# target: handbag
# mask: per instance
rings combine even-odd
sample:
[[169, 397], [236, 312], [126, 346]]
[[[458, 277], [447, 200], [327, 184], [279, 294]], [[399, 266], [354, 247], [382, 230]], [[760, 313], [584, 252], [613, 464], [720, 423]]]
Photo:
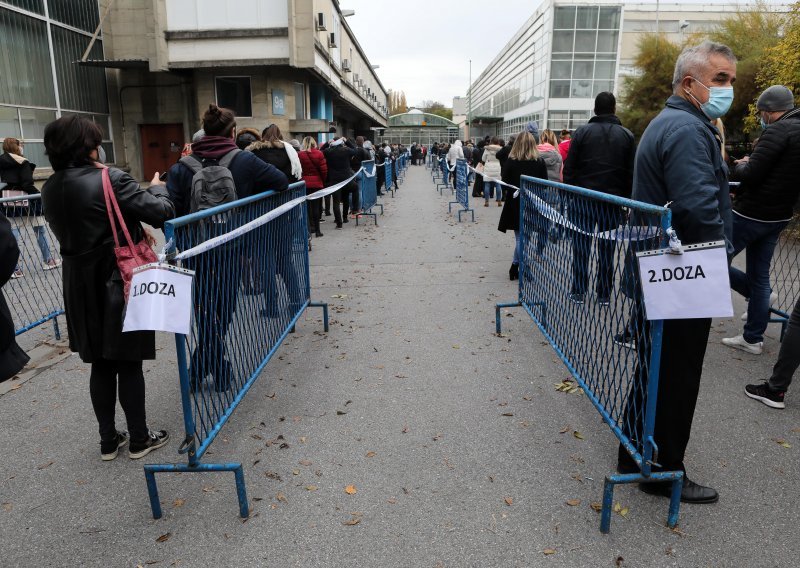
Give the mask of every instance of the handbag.
[[[144, 238], [138, 243], [134, 245], [131, 237], [120, 210], [111, 182], [108, 168], [104, 167], [102, 171], [102, 181], [105, 201], [115, 245], [114, 252], [118, 268], [123, 281], [124, 297], [127, 302], [134, 269], [145, 264], [158, 262], [157, 256]], [[118, 220], [128, 245], [121, 246], [118, 237], [116, 220]]]

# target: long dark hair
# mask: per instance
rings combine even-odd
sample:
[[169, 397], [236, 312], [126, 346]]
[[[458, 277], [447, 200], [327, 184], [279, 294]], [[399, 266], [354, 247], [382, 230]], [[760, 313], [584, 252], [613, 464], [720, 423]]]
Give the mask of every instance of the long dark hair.
[[44, 131], [44, 143], [47, 155], [53, 169], [57, 171], [73, 166], [87, 165], [95, 163], [90, 154], [102, 143], [102, 131], [94, 122], [79, 115], [66, 115], [48, 124]]

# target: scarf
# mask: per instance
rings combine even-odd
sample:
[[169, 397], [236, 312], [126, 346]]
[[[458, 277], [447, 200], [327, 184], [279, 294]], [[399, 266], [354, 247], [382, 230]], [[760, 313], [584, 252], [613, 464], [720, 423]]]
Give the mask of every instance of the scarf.
[[286, 150], [288, 156], [290, 160], [291, 166], [292, 175], [298, 180], [302, 179], [302, 168], [297, 152], [293, 146], [289, 142], [282, 141]]

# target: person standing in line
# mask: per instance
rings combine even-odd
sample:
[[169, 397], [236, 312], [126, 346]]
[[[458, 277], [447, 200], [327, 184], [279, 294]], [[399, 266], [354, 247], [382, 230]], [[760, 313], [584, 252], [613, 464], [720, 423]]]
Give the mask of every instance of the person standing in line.
[[496, 200], [498, 208], [502, 206], [502, 190], [500, 185], [494, 181], [486, 181], [486, 178], [500, 179], [502, 174], [500, 163], [496, 156], [497, 152], [501, 150], [501, 146], [499, 137], [493, 137], [488, 145], [485, 146], [481, 161], [484, 165], [483, 172], [484, 179], [483, 184], [484, 204], [485, 208], [489, 206], [489, 201], [496, 192]]
[[733, 257], [746, 250], [746, 273], [732, 265], [729, 270], [732, 288], [748, 300], [747, 320], [741, 335], [721, 339], [724, 345], [756, 355], [762, 354], [764, 335], [769, 322], [769, 308], [778, 296], [771, 294], [770, 279], [770, 266], [780, 235], [791, 220], [800, 194], [797, 171], [800, 160], [800, 108], [795, 108], [793, 91], [782, 85], [775, 85], [766, 89], [758, 98], [756, 105], [763, 127], [763, 132], [751, 155], [736, 162], [734, 176], [742, 182], [733, 203]]
[[567, 129], [562, 129], [560, 135], [560, 142], [558, 145], [558, 150], [562, 158], [562, 162], [565, 162], [566, 160], [571, 142], [571, 132]]
[[[574, 134], [563, 170], [563, 179], [565, 183], [625, 198], [630, 198], [636, 149], [633, 134], [621, 125], [619, 118], [615, 115], [616, 101], [612, 92], [601, 92], [595, 99], [594, 115], [586, 125], [578, 128]], [[602, 232], [617, 228], [622, 221], [624, 214], [622, 207], [607, 203], [582, 200], [570, 209], [570, 218], [582, 231], [592, 234], [596, 229]], [[575, 234], [573, 240], [572, 284], [569, 298], [578, 305], [584, 303], [589, 281], [589, 263], [593, 238], [587, 235]], [[596, 287], [597, 303], [603, 306], [609, 306], [613, 286], [615, 242], [607, 239], [597, 239], [598, 266]]]
[[[303, 139], [302, 150], [298, 153], [303, 172], [303, 180], [306, 184], [306, 193], [310, 195], [324, 188], [328, 172], [326, 160], [322, 152], [318, 149], [316, 140], [312, 137], [308, 136]], [[324, 236], [320, 229], [320, 223], [322, 208], [322, 199], [309, 199], [307, 203], [309, 220], [309, 232], [313, 231], [316, 237]]]
[[[330, 142], [323, 152], [328, 166], [328, 185], [334, 185], [344, 181], [353, 176], [353, 172], [350, 165], [351, 158], [356, 155], [357, 151], [353, 143], [342, 136]], [[333, 193], [334, 216], [336, 223], [336, 229], [341, 229], [343, 223], [349, 223], [349, 195], [356, 182], [352, 180], [349, 184]]]
[[[517, 135], [507, 159], [502, 168], [502, 182], [521, 188], [521, 176], [530, 176], [542, 179], [547, 178], [547, 168], [537, 149], [535, 137], [529, 128]], [[514, 191], [509, 190], [499, 221], [498, 230], [504, 233], [508, 230], [513, 230], [515, 235], [515, 247], [511, 266], [509, 270], [509, 277], [511, 281], [519, 279], [519, 264], [521, 259], [520, 240], [520, 196], [514, 197]]]
[[[15, 325], [4, 294], [0, 291], [0, 382], [6, 381], [18, 374], [30, 360], [29, 356], [20, 348], [16, 341]], [[16, 268], [20, 254], [18, 244], [12, 232], [12, 226], [6, 217], [0, 211], [0, 287], [5, 286]]]
[[[261, 134], [254, 128], [243, 128], [238, 130], [236, 138], [236, 145], [241, 150], [245, 150], [248, 146], [261, 141]], [[187, 155], [191, 154], [190, 151]]]
[[[371, 154], [365, 147], [365, 142], [363, 136], [356, 136], [356, 153], [351, 159], [351, 168], [353, 172], [358, 172], [361, 168], [362, 162], [367, 161], [371, 159]], [[355, 218], [361, 213], [360, 192], [360, 186], [356, 181], [355, 187], [352, 191], [351, 200], [352, 205], [350, 218]]]
[[292, 145], [284, 141], [281, 131], [277, 125], [271, 123], [262, 133], [261, 140], [253, 143], [247, 147], [246, 151], [250, 152], [263, 161], [274, 166], [286, 176], [290, 184], [299, 181], [302, 177], [302, 167], [296, 151]]
[[[636, 153], [632, 199], [660, 206], [668, 204], [672, 212], [672, 225], [684, 245], [723, 240], [728, 251], [732, 251], [732, 222], [728, 180], [720, 149], [719, 133], [711, 121], [727, 113], [733, 98], [733, 84], [736, 78], [736, 57], [726, 45], [706, 41], [698, 45], [684, 49], [677, 59], [672, 82], [673, 94], [666, 102], [666, 108], [647, 126]], [[690, 503], [715, 503], [719, 497], [717, 490], [701, 485], [688, 478], [684, 461], [699, 391], [711, 323], [711, 318], [665, 320], [663, 328], [654, 436], [659, 453], [657, 470], [685, 472], [680, 500]], [[635, 438], [641, 430], [648, 371], [641, 355], [635, 374], [637, 379], [626, 401], [623, 423], [632, 443], [641, 448], [644, 442]], [[623, 445], [619, 445], [617, 471], [631, 474], [639, 469]], [[668, 497], [671, 493], [671, 482], [640, 483], [640, 489], [648, 493]], [[568, 162], [573, 158], [574, 141], [568, 155]], [[639, 345], [639, 354], [650, 352]]]
[[[485, 143], [483, 139], [480, 139], [473, 149], [472, 153], [471, 166], [477, 171], [481, 162], [484, 151]], [[480, 173], [475, 173], [473, 185], [472, 197], [479, 197], [483, 196], [483, 175]]]
[[456, 175], [455, 168], [458, 159], [464, 159], [464, 154], [461, 140], [456, 140], [452, 145], [447, 155], [448, 168], [450, 171], [450, 175], [452, 179], [452, 183], [454, 190], [456, 187]]
[[[63, 261], [63, 293], [70, 349], [91, 365], [89, 387], [92, 404], [99, 426], [101, 457], [103, 461], [113, 460], [130, 438], [129, 458], [137, 459], [166, 444], [170, 437], [166, 430], [150, 431], [146, 421], [143, 361], [155, 359], [155, 331], [122, 332], [126, 300], [114, 250], [114, 240], [104, 194], [103, 177], [106, 169], [98, 158], [103, 134], [95, 123], [79, 115], [67, 115], [47, 125], [44, 131], [44, 145], [54, 172], [42, 188], [45, 216], [60, 244]], [[148, 189], [144, 189], [125, 172], [111, 167], [108, 172], [114, 193], [126, 225], [135, 243], [147, 237], [151, 247], [156, 241], [143, 229], [142, 222], [160, 228], [175, 215], [175, 208], [156, 171]], [[117, 396], [124, 412], [130, 434], [116, 430], [115, 423]]]
[[[562, 182], [562, 158], [556, 146], [556, 138], [554, 132], [549, 129], [544, 129], [541, 134], [540, 142], [537, 147], [540, 156], [547, 168], [547, 174], [544, 179], [557, 182]], [[537, 227], [536, 260], [540, 259], [543, 254], [551, 229], [550, 221], [543, 217], [537, 221]], [[558, 208], [559, 212], [563, 214], [564, 209], [561, 194], [553, 188], [546, 187], [544, 192], [539, 196], [551, 205]], [[562, 227], [559, 227], [553, 231], [557, 233]]]
[[[376, 176], [377, 196], [382, 196], [385, 194], [382, 190], [385, 184], [385, 163], [387, 158], [382, 146], [379, 143], [374, 150], [374, 158], [376, 165]], [[389, 189], [387, 186], [387, 192]]]
[[[34, 195], [40, 193], [33, 183], [33, 173], [36, 166], [23, 156], [23, 141], [9, 137], [4, 139], [2, 147], [4, 152], [0, 157], [0, 180], [7, 184], [3, 191], [3, 196], [18, 194]], [[53, 257], [47, 235], [47, 228], [42, 215], [42, 200], [33, 200], [24, 205], [19, 202], [7, 203], [4, 207], [6, 216], [18, 219], [17, 226], [12, 225], [12, 232], [18, 242], [21, 238], [20, 227], [32, 226], [36, 237], [37, 243], [41, 253], [44, 271], [51, 270], [60, 266], [62, 261]], [[20, 264], [18, 265], [10, 278], [20, 278], [25, 275]]]

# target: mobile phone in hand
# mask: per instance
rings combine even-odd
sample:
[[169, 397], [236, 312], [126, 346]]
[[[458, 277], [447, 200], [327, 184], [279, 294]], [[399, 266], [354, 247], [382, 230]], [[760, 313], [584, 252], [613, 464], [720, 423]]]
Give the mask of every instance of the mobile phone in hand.
[[168, 172], [166, 171], [159, 176], [160, 181], [165, 182], [166, 182], [168, 174]]

